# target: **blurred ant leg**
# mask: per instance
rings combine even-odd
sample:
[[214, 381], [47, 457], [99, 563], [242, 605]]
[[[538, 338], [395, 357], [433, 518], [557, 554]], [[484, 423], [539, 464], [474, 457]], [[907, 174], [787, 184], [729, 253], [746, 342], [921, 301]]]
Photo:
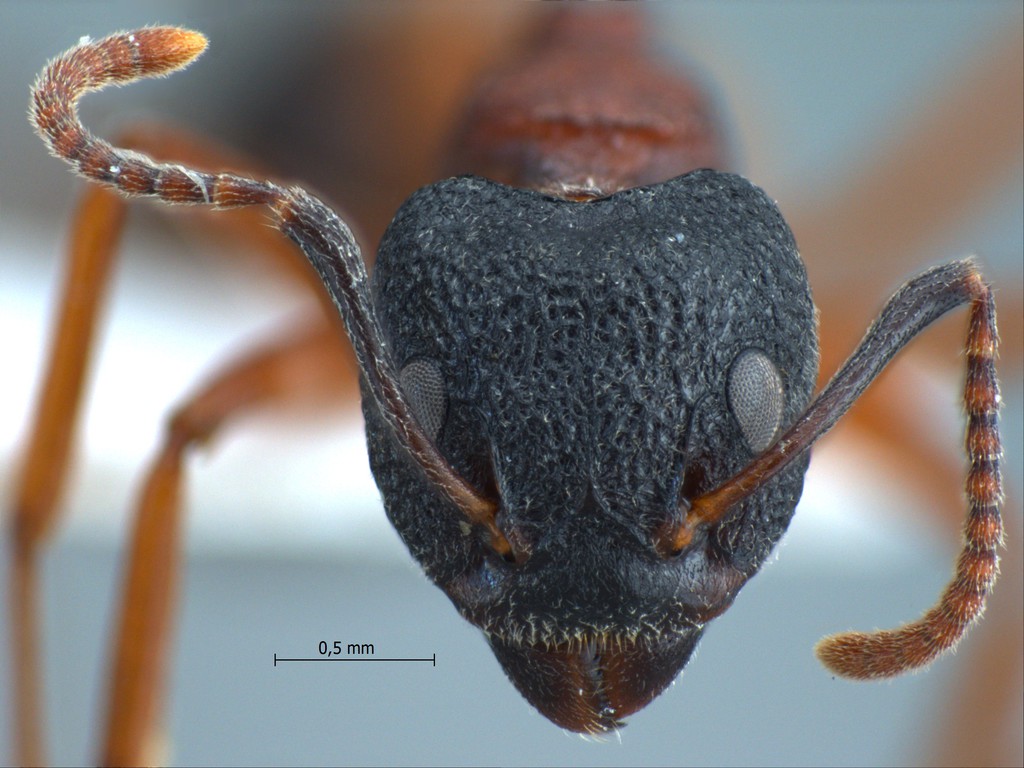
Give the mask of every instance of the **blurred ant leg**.
[[[861, 397], [830, 438], [838, 442], [850, 441], [838, 449], [852, 448], [855, 442], [861, 450], [869, 451], [876, 464], [917, 502], [911, 509], [922, 512], [929, 525], [938, 525], [949, 531], [957, 531], [962, 521], [962, 485], [963, 455], [945, 440], [936, 439], [936, 423], [945, 426], [954, 424], [953, 403], [926, 396], [929, 377], [941, 374], [944, 382], [948, 371], [950, 384], [962, 375], [952, 367], [961, 363], [952, 350], [943, 350], [930, 359], [915, 349], [907, 349], [901, 359], [896, 360]], [[822, 319], [821, 372], [837, 370], [844, 360], [830, 331], [835, 327], [831, 317]], [[956, 323], [944, 318], [921, 341], [947, 340]]]
[[[125, 202], [122, 197], [100, 187], [90, 186], [85, 189], [70, 228], [68, 263], [50, 355], [50, 365], [44, 380], [26, 460], [15, 515], [22, 536], [34, 541], [43, 540], [53, 524], [53, 510], [58, 504], [69, 453], [73, 429], [95, 326], [114, 256], [124, 223]], [[249, 241], [295, 275], [303, 277], [315, 291], [332, 320], [337, 316], [315, 273], [286, 240], [267, 226], [267, 216], [249, 208], [220, 214], [217, 224], [235, 234], [244, 232]], [[223, 151], [182, 132], [163, 129], [139, 128], [124, 133], [123, 142], [130, 149], [164, 154], [174, 152], [185, 162], [214, 165]], [[234, 158], [225, 151], [229, 165]]]
[[95, 327], [124, 220], [125, 203], [117, 194], [91, 186], [83, 195], [74, 215], [65, 276], [56, 318], [47, 368], [44, 374], [25, 453], [12, 497], [9, 519], [11, 548], [11, 617], [14, 630], [11, 650], [14, 672], [15, 760], [21, 764], [38, 765], [45, 762], [40, 683], [41, 640], [37, 616], [38, 594], [37, 555], [55, 526], [66, 480], [70, 454]]
[[[12, 544], [10, 613], [14, 630], [11, 650], [14, 670], [15, 758], [21, 764], [45, 763], [42, 711], [39, 695], [41, 635], [37, 615], [38, 595], [37, 552], [57, 526], [79, 415], [86, 374], [92, 353], [96, 323], [101, 312], [125, 218], [126, 202], [122, 196], [101, 187], [90, 185], [84, 189], [70, 227], [66, 272], [53, 328], [47, 365], [28, 432], [27, 447], [12, 498], [10, 534]], [[267, 225], [267, 215], [251, 208], [219, 213], [216, 224], [205, 216], [211, 227], [224, 228], [261, 254], [288, 273], [309, 285], [324, 311], [325, 320], [335, 327], [340, 340], [345, 338], [342, 324], [313, 270], [288, 241]], [[215, 166], [224, 154], [228, 164], [243, 166], [245, 161], [183, 131], [139, 127], [123, 133], [123, 142], [131, 149], [162, 154], [173, 153], [187, 162]], [[353, 376], [339, 378], [339, 386], [348, 381], [343, 400], [346, 404], [358, 404], [358, 390]], [[340, 341], [334, 354], [352, 370], [356, 369], [350, 344]]]
[[[203, 239], [214, 239], [245, 255], [246, 261], [245, 269], [250, 269], [249, 262], [267, 264], [275, 272], [308, 286], [319, 302], [326, 316], [338, 324], [339, 332], [344, 333], [343, 326], [337, 319], [337, 313], [319, 278], [304, 258], [295, 253], [294, 246], [274, 229], [266, 212], [257, 208], [238, 208], [227, 211], [216, 211], [206, 208], [193, 208], [186, 212], [159, 208], [169, 215], [178, 215], [190, 225], [196, 224]], [[259, 162], [232, 149], [182, 128], [150, 123], [133, 125], [115, 137], [116, 145], [160, 159], [167, 158], [199, 171], [220, 172], [225, 171], [268, 178], [272, 175]], [[351, 351], [346, 351], [346, 357], [354, 362]]]
[[180, 555], [183, 462], [189, 451], [206, 443], [220, 432], [227, 420], [259, 410], [319, 401], [339, 395], [347, 371], [342, 353], [343, 341], [331, 325], [319, 324], [261, 347], [219, 372], [178, 408], [169, 419], [161, 445], [150, 467], [136, 504], [131, 540], [124, 569], [124, 586], [119, 623], [111, 654], [111, 671], [105, 741], [99, 762], [108, 765], [153, 764], [166, 758], [161, 753], [161, 705], [165, 698], [165, 676]]
[[[790, 218], [808, 268], [818, 305], [825, 308], [828, 316], [822, 326], [822, 371], [833, 370], [842, 360], [836, 353], [855, 344], [872, 309], [867, 303], [901, 277], [904, 269], [890, 254], [918, 252], [929, 245], [929, 234], [961, 215], [987, 191], [992, 191], [1021, 160], [1024, 131], [1021, 124], [1024, 63], [1020, 28], [1012, 28], [992, 39], [988, 51], [931, 105], [919, 111], [860, 175], [819, 206], [797, 211]], [[900, 467], [893, 472], [950, 526], [960, 522], [957, 481], [961, 466], [960, 456], [932, 438], [928, 431], [929, 409], [920, 405], [915, 374], [935, 368], [937, 359], [950, 371], [957, 364], [949, 351], [956, 348], [956, 325], [947, 323], [920, 341], [851, 411], [850, 426], [861, 430]], [[1023, 343], [1020, 323], [1005, 323], [1001, 331], [1003, 364], [1010, 369], [1019, 367]], [[1002, 317], [1020, 317], [1022, 300], [1019, 288], [1006, 287], [998, 292]]]
[[[852, 297], [876, 295], [875, 286], [899, 276], [900, 264], [891, 262], [887, 254], [925, 250], [932, 230], [941, 230], [1022, 161], [1021, 99], [1024, 94], [1021, 31], [1018, 24], [998, 36], [954, 87], [932, 107], [921, 111], [886, 150], [881, 161], [868, 164], [867, 170], [821, 208], [802, 211], [792, 218], [820, 306], [839, 308], [823, 326], [823, 372], [834, 367], [824, 357], [830, 351], [844, 349], [859, 331], [861, 307], [850, 307]], [[1011, 534], [1005, 561], [1003, 588], [995, 592], [987, 621], [975, 630], [975, 638], [944, 701], [943, 711], [921, 760], [930, 764], [1020, 764], [1019, 732], [1007, 729], [1007, 713], [1018, 710], [1022, 673], [1020, 518], [1011, 515], [1007, 522]], [[895, 457], [900, 466], [892, 472], [951, 527], [962, 515], [955, 486], [963, 459], [929, 436], [926, 410], [898, 406], [919, 390], [914, 375], [944, 365], [951, 370], [952, 326], [924, 337], [898, 366], [866, 393], [847, 419], [885, 453], [884, 463]], [[1002, 325], [1002, 360], [1008, 368], [1019, 370], [1024, 342], [1019, 321]], [[1020, 286], [1005, 285], [997, 292], [1003, 318], [1022, 317]], [[900, 210], [901, 226], [876, 226], [879, 221], [892, 221], [891, 210]], [[945, 158], [956, 167], [935, 164], [935, 157]]]
[[1024, 127], [1020, 118], [1024, 107], [1024, 51], [1020, 25], [1012, 25], [991, 39], [986, 52], [928, 105], [918, 111], [865, 167], [864, 171], [822, 202], [788, 216], [800, 244], [813, 285], [850, 300], [850, 284], [857, 285], [867, 301], [901, 277], [905, 267], [892, 259], [892, 254], [915, 252], [928, 245], [933, 232], [946, 228], [951, 220], [963, 216], [980, 196], [997, 188], [1024, 156]]
[[[931, 733], [922, 743], [926, 746], [911, 762], [923, 765], [1021, 765], [1024, 761], [1024, 748], [1020, 736], [1021, 692], [1024, 688], [1024, 624], [1021, 620], [1021, 607], [1024, 603], [1024, 582], [1021, 578], [1024, 556], [1021, 516], [1010, 513], [1005, 520], [1007, 544], [1000, 562], [1001, 580], [1000, 589], [994, 591], [986, 620], [976, 628], [967, 658], [961, 660], [953, 671], [955, 677], [945, 694], [932, 704], [935, 716], [928, 719]], [[1006, 509], [1021, 510], [1020, 501], [1008, 496]]]
[[[822, 327], [823, 372], [833, 369], [826, 355], [848, 348], [859, 338], [863, 318], [870, 316], [869, 301], [902, 276], [903, 268], [890, 254], [917, 252], [928, 244], [929, 233], [945, 227], [1019, 163], [1022, 155], [1021, 96], [1024, 92], [1021, 31], [1015, 27], [993, 38], [987, 52], [931, 105], [919, 111], [860, 176], [818, 206], [796, 211], [790, 218], [807, 264], [818, 305], [828, 309], [829, 320]], [[906, 398], [907, 391], [917, 391], [907, 373], [916, 362], [950, 359], [948, 350], [954, 349], [954, 325], [947, 325], [908, 350], [907, 359], [874, 387], [851, 413], [851, 425], [865, 430], [878, 446], [890, 446], [893, 456], [904, 456], [899, 476], [913, 483], [914, 491], [943, 512], [943, 519], [951, 525], [960, 515], [954, 483], [960, 468], [960, 457], [930, 438], [919, 410], [893, 408], [893, 402]], [[1006, 323], [1002, 330], [1004, 364], [1011, 368], [1019, 365], [1022, 346], [1019, 323]], [[1021, 296], [1018, 292], [999, 291], [1003, 317], [1020, 316]]]

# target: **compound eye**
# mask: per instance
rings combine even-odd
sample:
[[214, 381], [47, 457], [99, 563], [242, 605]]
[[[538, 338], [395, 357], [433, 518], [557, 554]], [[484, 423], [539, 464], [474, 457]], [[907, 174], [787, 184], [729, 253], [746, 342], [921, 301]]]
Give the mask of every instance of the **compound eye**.
[[740, 427], [745, 440], [754, 454], [760, 453], [772, 443], [780, 426], [784, 404], [784, 395], [781, 377], [775, 366], [762, 350], [748, 349], [740, 353], [733, 362], [728, 379], [728, 397], [729, 405]]
[[432, 441], [436, 442], [446, 416], [447, 401], [443, 377], [437, 364], [430, 360], [421, 358], [412, 360], [403, 367], [399, 375], [400, 385], [418, 422]]

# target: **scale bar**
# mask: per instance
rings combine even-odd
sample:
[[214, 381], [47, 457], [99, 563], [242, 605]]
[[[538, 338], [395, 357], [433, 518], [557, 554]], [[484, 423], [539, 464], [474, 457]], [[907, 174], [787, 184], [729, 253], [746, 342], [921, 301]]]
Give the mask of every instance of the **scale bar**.
[[394, 658], [376, 657], [333, 657], [289, 658], [279, 657], [275, 652], [274, 657], [274, 666], [276, 667], [279, 662], [428, 662], [436, 667], [436, 653], [427, 658], [398, 657]]

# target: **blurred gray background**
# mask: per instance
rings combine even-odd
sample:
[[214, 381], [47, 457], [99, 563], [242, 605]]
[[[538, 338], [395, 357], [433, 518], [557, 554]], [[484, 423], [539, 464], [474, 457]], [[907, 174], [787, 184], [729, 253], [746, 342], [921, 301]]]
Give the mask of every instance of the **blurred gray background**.
[[[928, 512], [869, 444], [839, 430], [817, 450], [801, 507], [779, 554], [715, 623], [680, 681], [628, 724], [622, 735], [597, 743], [561, 732], [533, 711], [507, 682], [483, 640], [418, 572], [385, 522], [367, 470], [357, 422], [343, 413], [242, 422], [191, 464], [186, 564], [169, 710], [170, 761], [177, 764], [847, 764], [977, 763], [1002, 754], [1019, 763], [1022, 726], [1019, 648], [996, 660], [1018, 691], [1015, 707], [986, 713], [1001, 726], [995, 752], [973, 739], [955, 706], [985, 693], [969, 688], [988, 624], [1020, 629], [1020, 600], [997, 606], [956, 656], [923, 673], [889, 683], [860, 685], [834, 680], [815, 662], [810, 648], [824, 633], [896, 624], [930, 604], [948, 576], [956, 535], [947, 525], [927, 525]], [[44, 62], [80, 39], [156, 22], [188, 25], [209, 35], [212, 48], [185, 74], [85, 99], [83, 118], [106, 136], [136, 119], [166, 119], [242, 150], [280, 177], [305, 181], [345, 207], [373, 240], [385, 211], [438, 173], [429, 163], [451, 106], [431, 112], [433, 68], [452, 67], [450, 49], [474, 37], [480, 65], [503, 58], [502, 37], [522, 38], [532, 9], [410, 4], [186, 2], [1, 2], [0, 15], [0, 492], [7, 498], [38, 370], [69, 213], [80, 183], [47, 154], [25, 121], [29, 85]], [[130, 225], [97, 367], [66, 524], [45, 561], [45, 648], [50, 760], [57, 765], [94, 761], [118, 557], [137, 472], [156, 441], [162, 413], [222, 358], [305, 311], [306, 297], [209, 241], [209, 232], [139, 207]], [[649, 8], [656, 45], [695, 70], [719, 98], [742, 171], [777, 198], [784, 211], [807, 209], [875, 157], [897, 123], [927, 106], [1022, 21], [1020, 3], [663, 4]], [[1017, 298], [1000, 322], [1019, 341], [1024, 199], [1019, 155], [964, 216], [937, 228], [922, 253], [900, 253], [865, 306], [879, 306], [895, 282], [927, 265], [977, 251], [998, 291]], [[1010, 529], [1002, 592], [1020, 594], [1021, 352], [1018, 347], [1003, 375]], [[437, 656], [437, 665], [321, 664], [272, 667], [272, 655], [312, 656], [320, 640], [374, 643], [380, 656]], [[945, 403], [937, 430], [952, 449], [962, 440], [957, 415], [959, 377], [944, 370], [922, 376], [923, 395]], [[396, 45], [418, 46], [421, 64], [410, 73], [395, 70]], [[10, 699], [0, 699], [0, 760], [9, 760]], [[812, 285], [829, 281], [827, 259], [810, 263]], [[8, 691], [11, 659], [0, 646], [0, 691]], [[401, 100], [379, 84], [406, 83]], [[0, 589], [6, 586], [6, 550], [0, 557]], [[835, 308], [822, 305], [823, 327]]]

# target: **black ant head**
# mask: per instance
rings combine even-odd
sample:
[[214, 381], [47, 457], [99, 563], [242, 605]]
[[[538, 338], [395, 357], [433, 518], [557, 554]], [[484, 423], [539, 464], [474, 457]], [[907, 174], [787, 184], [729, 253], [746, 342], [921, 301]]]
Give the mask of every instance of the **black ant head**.
[[421, 426], [456, 472], [497, 504], [496, 523], [512, 549], [502, 556], [399, 448], [372, 400], [364, 397], [371, 462], [390, 519], [421, 566], [470, 621], [482, 629], [507, 673], [525, 697], [554, 722], [571, 730], [596, 732], [613, 728], [664, 690], [688, 661], [707, 621], [728, 608], [742, 584], [758, 570], [789, 523], [802, 488], [807, 456], [794, 462], [675, 552], [659, 546], [659, 531], [680, 523], [691, 501], [741, 470], [805, 409], [818, 371], [815, 315], [804, 270], [787, 224], [764, 193], [739, 176], [700, 170], [668, 182], [584, 203], [568, 202], [470, 177], [451, 179], [418, 191], [400, 210], [383, 240], [373, 280], [374, 306], [402, 387]]

